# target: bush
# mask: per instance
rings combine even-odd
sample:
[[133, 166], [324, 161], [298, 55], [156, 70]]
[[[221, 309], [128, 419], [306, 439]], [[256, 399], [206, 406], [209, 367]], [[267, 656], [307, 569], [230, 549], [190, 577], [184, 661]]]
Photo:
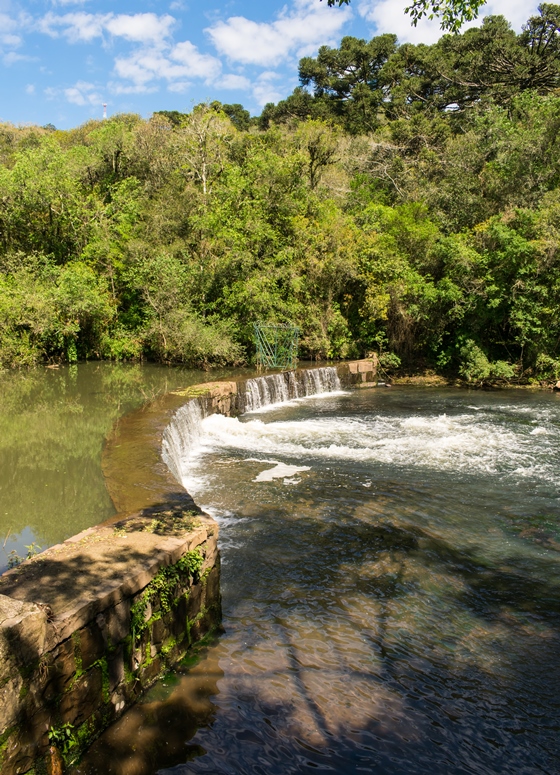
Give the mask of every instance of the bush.
[[208, 322], [202, 321], [185, 308], [168, 311], [163, 317], [152, 320], [146, 331], [145, 338], [153, 353], [158, 359], [167, 362], [179, 362], [190, 366], [206, 368], [213, 366], [238, 365], [244, 361], [243, 347], [233, 340], [231, 326], [226, 322], [215, 319]]
[[460, 349], [460, 362], [459, 372], [468, 382], [481, 383], [490, 382], [496, 380], [503, 380], [507, 381], [515, 375], [515, 371], [514, 367], [504, 361], [500, 361], [490, 362], [486, 355], [478, 345], [471, 339], [468, 339]]
[[560, 361], [556, 360], [548, 355], [542, 353], [537, 356], [535, 367], [537, 378], [543, 380], [552, 380], [556, 381], [560, 379]]

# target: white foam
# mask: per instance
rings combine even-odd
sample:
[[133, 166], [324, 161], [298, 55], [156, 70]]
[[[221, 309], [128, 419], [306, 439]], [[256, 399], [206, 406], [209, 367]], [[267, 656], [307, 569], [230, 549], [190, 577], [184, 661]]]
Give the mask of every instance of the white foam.
[[[376, 415], [357, 417], [317, 417], [309, 419], [270, 422], [254, 419], [245, 422], [215, 414], [203, 420], [199, 451], [202, 455], [219, 450], [246, 453], [254, 459], [277, 466], [259, 475], [255, 481], [266, 481], [292, 475], [284, 469], [276, 468], [281, 460], [287, 466], [309, 468], [314, 460], [353, 460], [362, 463], [389, 464], [395, 467], [421, 467], [433, 470], [500, 474], [507, 476], [542, 479], [560, 484], [560, 471], [551, 456], [540, 454], [535, 460], [535, 445], [549, 444], [547, 433], [526, 424], [504, 425], [479, 413], [450, 416], [444, 414], [428, 416], [409, 415], [405, 417]], [[198, 458], [189, 465], [190, 471], [184, 478], [186, 487], [192, 491], [197, 469], [205, 464]]]
[[[303, 466], [291, 465], [280, 462], [272, 461], [268, 461], [271, 463], [275, 462], [275, 464], [272, 468], [261, 471], [253, 481], [258, 482], [264, 482], [271, 481], [278, 478], [291, 477], [297, 473], [310, 470], [310, 466]], [[284, 483], [286, 483], [286, 478]]]

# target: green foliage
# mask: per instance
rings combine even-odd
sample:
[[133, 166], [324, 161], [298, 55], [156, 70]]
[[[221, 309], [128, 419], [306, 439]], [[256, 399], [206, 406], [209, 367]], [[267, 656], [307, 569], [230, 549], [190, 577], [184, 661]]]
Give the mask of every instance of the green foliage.
[[438, 17], [441, 19], [441, 28], [453, 32], [458, 32], [462, 25], [466, 22], [477, 18], [479, 10], [486, 0], [414, 0], [411, 6], [405, 7], [405, 12], [411, 16], [413, 26], [416, 26], [419, 20], [425, 16], [431, 19]]
[[483, 383], [493, 380], [509, 380], [514, 376], [515, 370], [512, 366], [504, 361], [498, 361], [491, 363], [481, 348], [470, 338], [464, 343], [460, 349], [460, 363], [459, 372], [468, 382]]
[[[204, 368], [245, 363], [254, 360], [253, 323], [297, 325], [303, 358], [358, 358], [373, 350], [391, 354], [407, 367], [419, 364], [460, 374], [474, 382], [555, 378], [560, 345], [560, 97], [560, 6], [543, 4], [518, 35], [503, 17], [486, 17], [480, 27], [444, 37], [433, 45], [398, 45], [395, 35], [381, 35], [368, 41], [345, 37], [338, 48], [325, 47], [300, 62], [301, 86], [277, 105], [268, 104], [255, 120], [240, 104], [202, 103], [188, 113], [161, 111], [146, 122], [136, 115], [122, 115], [103, 122], [91, 121], [71, 131], [0, 125], [0, 367], [97, 358], [174, 362]], [[465, 3], [422, 4], [415, 4], [417, 12], [465, 12]]]
[[378, 360], [379, 364], [383, 370], [388, 371], [393, 371], [397, 369], [401, 366], [401, 359], [395, 353], [388, 352], [379, 354]]
[[[485, 0], [414, 0], [411, 6], [405, 8], [405, 13], [410, 14], [414, 27], [422, 17], [426, 16], [430, 19], [437, 17], [441, 19], [441, 29], [457, 32], [465, 22], [477, 18], [478, 13]], [[352, 0], [327, 0], [328, 6], [332, 7], [336, 6], [349, 5]]]
[[175, 592], [178, 582], [196, 576], [205, 561], [199, 547], [194, 550], [187, 552], [173, 565], [163, 567], [147, 586], [140, 597], [131, 607], [131, 630], [134, 643], [149, 625], [153, 617], [147, 617], [148, 607], [153, 603], [158, 605], [158, 612], [154, 615], [158, 617], [170, 611], [176, 600]]
[[51, 727], [48, 732], [49, 743], [57, 748], [66, 759], [78, 745], [74, 730], [74, 724], [66, 723], [58, 727]]

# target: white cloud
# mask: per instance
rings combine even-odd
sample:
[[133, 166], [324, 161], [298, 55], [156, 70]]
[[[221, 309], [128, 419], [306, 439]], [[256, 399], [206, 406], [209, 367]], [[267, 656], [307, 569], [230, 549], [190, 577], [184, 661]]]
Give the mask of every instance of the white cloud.
[[25, 93], [31, 96], [35, 94], [35, 85], [33, 84], [27, 84], [25, 88]]
[[247, 90], [251, 88], [251, 83], [249, 79], [244, 76], [233, 74], [226, 74], [215, 83], [215, 87], [227, 90]]
[[177, 84], [188, 83], [192, 78], [201, 79], [208, 83], [213, 82], [219, 75], [221, 71], [221, 62], [216, 58], [199, 52], [196, 46], [188, 41], [184, 41], [166, 50], [155, 48], [142, 48], [126, 56], [117, 57], [115, 61], [115, 73], [119, 78], [132, 82], [136, 90], [145, 92], [151, 82], [162, 79], [173, 85], [177, 83], [175, 90], [180, 91], [188, 88]]
[[68, 102], [79, 106], [90, 105], [94, 105], [101, 106], [103, 103], [103, 98], [101, 94], [96, 91], [96, 85], [83, 81], [79, 81], [72, 87], [70, 87], [63, 90], [64, 95]]
[[314, 0], [295, 0], [291, 10], [283, 9], [275, 21], [268, 23], [256, 22], [241, 16], [231, 17], [224, 21], [220, 21], [205, 30], [220, 54], [227, 56], [230, 60], [244, 64], [267, 66], [279, 64], [288, 57], [295, 55], [299, 57], [315, 52], [320, 45], [327, 44], [334, 45], [337, 41], [340, 30], [351, 17], [352, 12], [349, 8], [337, 9], [329, 9], [325, 3], [321, 5]]
[[162, 79], [173, 80], [185, 78], [188, 74], [188, 68], [182, 65], [178, 65], [172, 62], [158, 50], [147, 50], [143, 49], [125, 57], [118, 57], [115, 61], [115, 72], [121, 78], [132, 81], [137, 87], [156, 79]]
[[153, 13], [140, 13], [132, 15], [120, 14], [110, 19], [105, 26], [112, 35], [131, 41], [146, 44], [159, 44], [169, 37], [171, 33], [171, 29], [175, 24], [175, 20], [171, 15], [159, 16]]
[[7, 67], [21, 61], [33, 61], [35, 58], [25, 55], [18, 54], [14, 51], [11, 51], [7, 53], [1, 58], [3, 62]]
[[110, 81], [108, 84], [108, 88], [111, 93], [116, 95], [131, 94], [147, 94], [157, 92], [159, 87], [155, 86], [147, 86], [146, 84], [134, 85], [124, 84]]
[[23, 41], [19, 33], [29, 22], [29, 17], [25, 14], [20, 15], [18, 18], [14, 18], [5, 13], [0, 13], [0, 54], [4, 54], [4, 61], [7, 65], [26, 58], [21, 55], [15, 54], [12, 50], [21, 46]]
[[112, 14], [91, 14], [84, 12], [67, 13], [61, 16], [49, 12], [37, 22], [37, 29], [41, 32], [55, 38], [62, 34], [71, 42], [89, 42], [103, 35], [105, 24], [110, 18]]
[[[39, 21], [38, 29], [52, 37], [64, 36], [71, 42], [88, 42], [98, 38], [112, 37], [138, 44], [137, 48], [131, 52], [117, 55], [114, 61], [114, 73], [122, 82], [111, 82], [112, 93], [145, 93], [154, 90], [154, 81], [165, 80], [170, 84], [176, 84], [176, 90], [187, 88], [182, 85], [195, 78], [211, 83], [220, 75], [222, 67], [220, 60], [213, 56], [201, 53], [189, 40], [174, 44], [171, 37], [176, 20], [169, 15], [158, 16], [154, 13], [120, 14], [93, 14], [80, 12], [57, 15], [50, 12]], [[73, 101], [86, 99], [83, 93], [76, 94], [72, 92], [71, 96]]]
[[274, 82], [280, 78], [278, 74], [272, 71], [266, 71], [259, 76], [253, 86], [253, 95], [258, 104], [262, 106], [269, 102], [278, 102], [286, 95], [276, 89]]
[[520, 32], [523, 24], [527, 21], [529, 17], [538, 14], [538, 2], [527, 2], [527, 0], [489, 0], [481, 9], [480, 14], [480, 18], [489, 15], [503, 15], [511, 24], [516, 31]]
[[40, 31], [52, 37], [57, 37], [61, 34], [71, 42], [89, 42], [106, 34], [142, 44], [163, 45], [170, 34], [172, 27], [175, 23], [175, 19], [169, 15], [161, 16], [152, 13], [124, 14], [116, 15], [112, 13], [102, 14], [94, 14], [83, 12], [76, 12], [59, 15], [49, 12], [43, 18], [39, 20], [37, 26]]
[[200, 53], [197, 48], [189, 40], [176, 44], [169, 55], [172, 59], [183, 64], [188, 69], [188, 73], [190, 77], [205, 79], [207, 81], [213, 80], [221, 73], [221, 63], [219, 59], [210, 55]]
[[182, 93], [187, 92], [191, 85], [189, 82], [184, 82], [178, 81], [180, 82], [175, 82], [168, 85], [167, 90], [174, 93]]
[[[444, 34], [440, 27], [440, 21], [436, 19], [431, 20], [424, 18], [418, 22], [417, 28], [412, 26], [410, 16], [405, 13], [404, 9], [410, 5], [410, 0], [361, 0], [358, 6], [358, 13], [365, 19], [373, 25], [372, 33], [376, 34], [393, 33], [397, 34], [400, 43], [409, 42], [430, 44], [435, 42]], [[522, 25], [529, 17], [537, 12], [538, 1], [529, 3], [525, 0], [490, 0], [481, 8], [478, 20], [464, 24], [463, 30], [473, 26], [480, 26], [483, 16], [492, 15], [504, 15], [516, 30], [520, 31]]]

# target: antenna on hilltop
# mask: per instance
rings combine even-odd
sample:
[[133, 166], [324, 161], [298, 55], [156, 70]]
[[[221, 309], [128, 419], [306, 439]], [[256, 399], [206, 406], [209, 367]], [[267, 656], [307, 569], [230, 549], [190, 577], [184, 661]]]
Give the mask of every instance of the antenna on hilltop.
[[103, 119], [107, 119], [107, 104], [105, 103], [103, 103]]

